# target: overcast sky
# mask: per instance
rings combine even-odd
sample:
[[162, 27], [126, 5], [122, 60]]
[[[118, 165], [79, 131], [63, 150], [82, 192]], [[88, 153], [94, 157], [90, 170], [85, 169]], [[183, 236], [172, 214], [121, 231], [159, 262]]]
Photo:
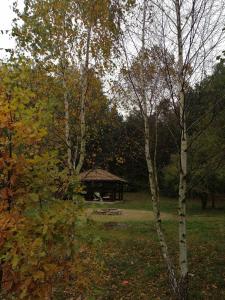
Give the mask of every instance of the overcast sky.
[[[4, 34], [0, 34], [0, 48], [13, 48], [15, 45], [15, 43], [12, 38], [10, 38], [11, 31], [12, 27], [12, 21], [15, 16], [12, 9], [12, 5], [14, 1], [15, 0], [0, 0], [0, 30], [4, 30]], [[1, 57], [5, 56], [5, 52], [4, 50], [0, 50], [0, 55]], [[24, 0], [18, 0], [19, 5], [22, 7], [23, 1]], [[7, 34], [6, 35], [5, 30], [9, 30], [9, 33]]]

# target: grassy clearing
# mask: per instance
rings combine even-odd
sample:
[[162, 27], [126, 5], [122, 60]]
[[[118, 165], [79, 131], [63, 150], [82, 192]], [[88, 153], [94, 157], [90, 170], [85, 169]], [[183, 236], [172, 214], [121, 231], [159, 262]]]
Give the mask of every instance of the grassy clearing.
[[[148, 194], [131, 194], [126, 196], [126, 201], [121, 203], [98, 205], [88, 205], [93, 208], [98, 207], [115, 207], [123, 209], [127, 209], [130, 214], [137, 217], [130, 219], [125, 215], [118, 220], [118, 217], [106, 216], [98, 216], [94, 219], [101, 222], [97, 222], [93, 234], [98, 236], [100, 243], [99, 255], [105, 266], [104, 275], [104, 280], [101, 286], [96, 289], [96, 299], [114, 300], [125, 299], [137, 300], [166, 299], [170, 299], [170, 293], [165, 268], [162, 260], [153, 222], [151, 218], [151, 205]], [[225, 299], [225, 219], [224, 208], [202, 211], [199, 202], [189, 201], [188, 234], [190, 278], [190, 299], [210, 299], [221, 300]], [[176, 201], [173, 199], [164, 199], [162, 201], [162, 211], [170, 218], [164, 218], [163, 224], [169, 245], [170, 252], [176, 266], [178, 260], [177, 245], [178, 237], [176, 215]], [[127, 226], [116, 226], [116, 222], [122, 222]], [[111, 223], [115, 221], [115, 226], [107, 226], [107, 222]], [[146, 219], [142, 216], [144, 210], [148, 210], [145, 215]]]
[[[121, 228], [109, 228], [101, 226], [97, 233], [101, 240], [101, 259], [103, 259], [106, 267], [105, 274], [105, 281], [101, 287], [101, 299], [170, 299], [170, 294], [166, 276], [166, 271], [160, 253], [158, 242], [155, 233], [153, 222], [129, 222], [127, 227]], [[224, 265], [225, 255], [224, 251], [225, 247], [225, 221], [221, 219], [214, 223], [209, 223], [205, 220], [201, 221], [193, 221], [188, 225], [189, 243], [189, 259], [190, 271], [191, 275], [190, 280], [191, 294], [190, 299], [225, 299], [225, 270]], [[177, 251], [175, 247], [177, 243], [177, 228], [175, 222], [171, 221], [165, 221], [166, 235], [169, 242], [169, 248], [176, 265], [177, 263]]]
[[[122, 214], [120, 215], [111, 216], [99, 215], [95, 214], [94, 210], [93, 208], [89, 208], [87, 209], [86, 210], [86, 214], [88, 218], [90, 218], [95, 221], [106, 222], [120, 222], [139, 221], [150, 221], [154, 220], [154, 217], [152, 211], [143, 210], [127, 209], [121, 209]], [[174, 215], [167, 213], [162, 213], [162, 220], [165, 220], [174, 219]]]
[[[120, 202], [110, 203], [97, 204], [97, 203], [92, 204], [91, 202], [86, 203], [86, 206], [90, 208], [107, 207], [111, 207], [115, 208], [126, 209], [143, 210], [152, 211], [152, 205], [150, 195], [147, 193], [125, 193], [124, 197], [124, 201]], [[187, 205], [188, 216], [196, 215], [212, 217], [215, 216], [225, 216], [225, 201], [221, 201], [221, 200], [216, 203], [217, 208], [215, 209], [207, 208], [209, 209], [203, 210], [201, 208], [201, 203], [197, 200], [188, 200]], [[177, 214], [178, 203], [177, 199], [165, 197], [161, 197], [161, 211], [166, 213]]]

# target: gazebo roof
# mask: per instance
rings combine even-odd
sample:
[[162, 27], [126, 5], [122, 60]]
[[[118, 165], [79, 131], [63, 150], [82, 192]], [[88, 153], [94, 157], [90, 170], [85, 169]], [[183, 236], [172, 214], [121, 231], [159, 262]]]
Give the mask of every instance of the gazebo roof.
[[116, 182], [122, 182], [126, 183], [126, 180], [111, 173], [105, 170], [98, 168], [94, 169], [93, 169], [86, 171], [85, 171], [80, 174], [80, 178], [81, 182], [99, 181]]

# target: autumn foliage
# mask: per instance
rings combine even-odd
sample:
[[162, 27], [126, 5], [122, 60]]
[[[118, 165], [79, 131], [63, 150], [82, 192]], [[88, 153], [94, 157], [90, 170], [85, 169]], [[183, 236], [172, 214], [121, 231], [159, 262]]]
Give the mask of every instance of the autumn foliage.
[[80, 294], [87, 293], [90, 287], [90, 283], [95, 273], [101, 271], [94, 255], [94, 249], [87, 243], [80, 243], [79, 238], [80, 226], [78, 221], [79, 209], [71, 202], [66, 201], [64, 202], [56, 201], [50, 205], [47, 209], [40, 211], [30, 211], [24, 216], [7, 212], [2, 212], [0, 220], [1, 228], [1, 249], [0, 253], [3, 264], [3, 274], [2, 281], [3, 295], [11, 300], [13, 296], [20, 299], [49, 299], [58, 289], [67, 287], [69, 282], [72, 281], [75, 288], [75, 293]]
[[[61, 288], [63, 290], [62, 284], [71, 280], [75, 283], [75, 294], [79, 295], [88, 292], [93, 274], [89, 266], [95, 272], [99, 265], [96, 261], [94, 248], [80, 237], [85, 229], [85, 222], [82, 222], [82, 211], [76, 191], [79, 187], [76, 177], [68, 176], [68, 170], [62, 167], [57, 155], [57, 151], [50, 151], [45, 145], [45, 140], [47, 133], [48, 120], [43, 118], [46, 107], [44, 101], [37, 99], [35, 94], [28, 85], [31, 68], [28, 64], [21, 63], [15, 69], [13, 65], [2, 66], [0, 70], [1, 81], [0, 86], [0, 113], [1, 117], [0, 132], [0, 231], [1, 293], [5, 299], [48, 299]], [[65, 201], [56, 199], [69, 199], [75, 201]], [[88, 268], [88, 273], [83, 271]]]

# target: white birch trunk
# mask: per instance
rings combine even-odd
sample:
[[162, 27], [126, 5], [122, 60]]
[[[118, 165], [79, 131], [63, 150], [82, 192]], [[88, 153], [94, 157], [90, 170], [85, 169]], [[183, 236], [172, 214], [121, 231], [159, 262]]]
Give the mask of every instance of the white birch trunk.
[[[71, 176], [73, 167], [72, 162], [72, 153], [70, 133], [70, 119], [69, 106], [68, 91], [66, 79], [66, 51], [64, 46], [63, 45], [62, 52], [62, 57], [60, 58], [60, 62], [62, 75], [63, 93], [65, 121], [65, 139], [67, 150], [67, 166], [69, 170], [69, 176], [70, 174]], [[63, 24], [62, 37], [64, 41], [65, 39], [65, 26], [66, 28], [65, 22], [65, 18]]]
[[185, 81], [184, 76], [183, 48], [181, 17], [180, 1], [176, 0], [175, 4], [176, 8], [177, 26], [178, 57], [179, 77], [179, 93], [180, 121], [181, 134], [180, 147], [180, 169], [179, 192], [179, 255], [180, 277], [180, 299], [187, 299], [188, 277], [188, 267], [187, 252], [186, 229], [186, 204], [187, 182], [187, 142], [186, 119], [185, 94], [184, 89], [184, 85]]
[[146, 16], [147, 4], [148, 0], [144, 0], [143, 17], [142, 40], [142, 51], [141, 74], [142, 95], [141, 99], [142, 103], [142, 113], [144, 121], [145, 143], [145, 154], [148, 171], [150, 188], [153, 207], [154, 218], [157, 232], [163, 257], [167, 267], [170, 284], [173, 291], [173, 294], [177, 296], [179, 293], [179, 288], [175, 272], [175, 269], [170, 258], [167, 245], [164, 234], [162, 229], [161, 220], [161, 216], [159, 204], [159, 191], [157, 171], [156, 160], [156, 148], [152, 159], [151, 154], [150, 129], [149, 127], [148, 114], [147, 100], [145, 87], [144, 68], [144, 60], [145, 40], [146, 20]]
[[170, 285], [173, 291], [174, 296], [175, 295], [179, 294], [179, 287], [177, 281], [174, 267], [170, 258], [167, 245], [164, 234], [162, 229], [161, 220], [161, 216], [159, 204], [159, 191], [158, 184], [157, 175], [155, 171], [156, 169], [156, 165], [154, 165], [153, 161], [150, 154], [150, 146], [149, 133], [150, 131], [148, 122], [148, 118], [144, 117], [145, 131], [145, 154], [147, 165], [149, 177], [149, 182], [150, 188], [153, 207], [153, 211], [156, 229], [163, 257], [167, 267]]

